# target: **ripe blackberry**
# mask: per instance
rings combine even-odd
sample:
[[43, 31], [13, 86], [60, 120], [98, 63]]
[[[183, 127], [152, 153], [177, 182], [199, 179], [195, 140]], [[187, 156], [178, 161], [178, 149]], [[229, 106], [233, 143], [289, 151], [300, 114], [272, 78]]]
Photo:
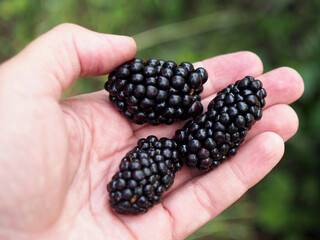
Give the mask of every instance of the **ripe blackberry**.
[[146, 122], [153, 125], [157, 125], [161, 123], [171, 124], [177, 119], [184, 120], [202, 113], [203, 109], [199, 95], [203, 90], [203, 84], [207, 81], [208, 77], [206, 70], [202, 68], [195, 69], [191, 63], [183, 62], [178, 66], [175, 62], [155, 59], [150, 59], [145, 62], [140, 59], [136, 58], [123, 64], [109, 74], [108, 80], [105, 84], [105, 88], [109, 93], [110, 102], [128, 119], [137, 124], [142, 124]]
[[265, 98], [267, 94], [260, 80], [257, 80], [250, 76], [237, 81], [235, 84], [231, 84], [219, 92], [215, 98], [209, 103], [207, 112], [198, 116], [193, 120], [188, 121], [183, 128], [177, 131], [174, 140], [178, 143], [180, 153], [189, 168], [197, 168], [201, 170], [209, 170], [220, 165], [220, 163], [229, 157], [235, 155], [239, 146], [244, 140], [247, 133], [256, 121], [261, 119], [262, 115], [262, 109], [265, 105]]
[[175, 173], [182, 168], [182, 162], [178, 151], [176, 141], [165, 138], [158, 139], [156, 136], [150, 136], [146, 139], [140, 139], [137, 144], [137, 147], [133, 148], [122, 160], [120, 166], [120, 171], [113, 176], [112, 180], [107, 186], [110, 198], [109, 202], [111, 206], [118, 214], [139, 214], [145, 212], [154, 205], [159, 203], [162, 197], [163, 193], [171, 187], [174, 181]]

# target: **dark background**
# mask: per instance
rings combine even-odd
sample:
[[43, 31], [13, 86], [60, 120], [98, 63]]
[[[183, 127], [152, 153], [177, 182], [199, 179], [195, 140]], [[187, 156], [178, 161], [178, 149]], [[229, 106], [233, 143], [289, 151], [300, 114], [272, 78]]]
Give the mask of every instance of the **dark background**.
[[[75, 23], [99, 32], [129, 35], [134, 37], [138, 46], [137, 56], [146, 59], [153, 57], [178, 61], [197, 61], [217, 55], [242, 50], [249, 50], [258, 54], [264, 62], [265, 71], [282, 66], [289, 66], [296, 69], [305, 80], [305, 92], [302, 98], [292, 106], [298, 113], [300, 120], [300, 127], [296, 136], [287, 142], [285, 155], [279, 165], [263, 180], [230, 208], [189, 237], [189, 239], [282, 239], [287, 240], [320, 239], [319, 220], [320, 183], [319, 179], [320, 167], [319, 149], [320, 145], [320, 84], [319, 80], [320, 68], [320, 1], [277, 0], [261, 1], [246, 0], [242, 1], [202, 0], [193, 1], [183, 0], [145, 0], [141, 1], [107, 0], [45, 0], [0, 0], [0, 58], [1, 62], [18, 52], [36, 37], [60, 23], [69, 22]], [[104, 77], [80, 79], [67, 90], [64, 97], [103, 89]]]

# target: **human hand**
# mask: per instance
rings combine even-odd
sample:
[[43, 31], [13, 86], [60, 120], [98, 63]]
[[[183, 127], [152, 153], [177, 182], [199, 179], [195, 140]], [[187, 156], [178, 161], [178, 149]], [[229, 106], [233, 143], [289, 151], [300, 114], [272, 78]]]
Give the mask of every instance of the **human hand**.
[[0, 239], [133, 239], [183, 239], [229, 206], [267, 174], [282, 157], [284, 149], [283, 142], [293, 136], [298, 127], [298, 118], [294, 111], [287, 105], [298, 99], [303, 91], [303, 81], [297, 72], [287, 67], [281, 68], [262, 74], [263, 68], [261, 61], [255, 54], [248, 52], [240, 52], [219, 56], [196, 63], [196, 67], [203, 66], [209, 72], [209, 79], [204, 88], [202, 95], [204, 106], [208, 104], [216, 92], [231, 83], [247, 75], [252, 75], [262, 81], [268, 93], [263, 118], [249, 131], [244, 145], [240, 147], [237, 155], [229, 159], [218, 168], [203, 175], [197, 171], [186, 168], [176, 174], [175, 184], [164, 196], [162, 203], [155, 206], [145, 214], [137, 216], [116, 215], [109, 206], [106, 185], [116, 171], [123, 156], [136, 145], [137, 139], [151, 135], [172, 137], [176, 129], [182, 126], [182, 121], [170, 126], [133, 125], [129, 123], [108, 101], [107, 94], [104, 90], [97, 92], [60, 100], [61, 94], [68, 86], [80, 76], [91, 76], [107, 74], [118, 65], [133, 58], [136, 52], [136, 45], [130, 37], [99, 34], [71, 24], [63, 24], [38, 38], [20, 53], [0, 66], [0, 178], [1, 182], [0, 195]]

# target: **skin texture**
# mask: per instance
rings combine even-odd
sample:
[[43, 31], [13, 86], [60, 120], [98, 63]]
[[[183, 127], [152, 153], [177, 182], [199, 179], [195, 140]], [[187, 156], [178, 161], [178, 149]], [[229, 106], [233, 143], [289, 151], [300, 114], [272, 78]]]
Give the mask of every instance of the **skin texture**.
[[282, 67], [264, 74], [261, 60], [252, 52], [239, 52], [218, 56], [195, 64], [205, 67], [210, 75], [202, 96], [205, 106], [214, 97], [215, 93], [227, 85], [247, 75], [251, 75], [261, 80], [268, 94], [267, 103], [262, 120], [255, 125], [248, 135], [244, 145], [240, 147], [237, 155], [224, 163], [218, 168], [203, 175], [197, 171], [185, 168], [177, 174], [175, 184], [166, 194], [161, 204], [157, 205], [144, 215], [136, 216], [121, 216], [114, 214], [108, 204], [107, 184], [118, 169], [120, 160], [136, 143], [137, 139], [151, 135], [172, 137], [176, 129], [182, 126], [182, 121], [170, 126], [131, 125], [109, 104], [106, 91], [102, 91], [60, 100], [61, 94], [68, 86], [80, 76], [90, 76], [106, 74], [122, 63], [133, 58], [136, 52], [136, 46], [132, 38], [96, 33], [72, 24], [63, 24], [41, 36], [30, 44], [20, 53], [0, 66], [0, 200], [0, 239], [96, 239], [183, 239], [228, 207], [265, 176], [280, 160], [284, 151], [284, 142], [294, 135], [298, 127], [298, 119], [293, 109], [288, 106], [302, 95], [304, 86], [302, 79], [296, 71], [287, 67]]

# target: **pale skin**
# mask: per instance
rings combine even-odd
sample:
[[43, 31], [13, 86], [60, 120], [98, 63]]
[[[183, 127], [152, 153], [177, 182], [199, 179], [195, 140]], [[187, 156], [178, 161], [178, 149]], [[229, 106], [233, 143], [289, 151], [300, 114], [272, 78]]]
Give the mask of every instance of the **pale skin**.
[[36, 39], [17, 55], [0, 65], [0, 209], [0, 239], [96, 239], [183, 239], [228, 207], [272, 170], [284, 154], [284, 142], [294, 135], [298, 128], [298, 117], [289, 104], [295, 101], [302, 95], [304, 87], [302, 79], [296, 71], [287, 67], [282, 67], [263, 74], [263, 65], [258, 56], [250, 52], [239, 52], [218, 56], [196, 63], [196, 66], [204, 66], [210, 75], [202, 96], [205, 107], [214, 96], [216, 92], [231, 83], [247, 75], [251, 75], [261, 80], [268, 94], [263, 117], [252, 129], [236, 155], [211, 172], [204, 174], [185, 168], [176, 175], [175, 185], [165, 194], [162, 202], [143, 215], [135, 216], [116, 215], [109, 206], [106, 185], [118, 168], [121, 159], [136, 143], [137, 139], [151, 135], [172, 137], [176, 129], [182, 126], [182, 121], [170, 126], [132, 125], [112, 107], [104, 90], [97, 92], [61, 100], [61, 93], [80, 76], [86, 77], [106, 74], [122, 63], [133, 58], [136, 52], [136, 45], [132, 38], [96, 33], [75, 25], [63, 24]]

